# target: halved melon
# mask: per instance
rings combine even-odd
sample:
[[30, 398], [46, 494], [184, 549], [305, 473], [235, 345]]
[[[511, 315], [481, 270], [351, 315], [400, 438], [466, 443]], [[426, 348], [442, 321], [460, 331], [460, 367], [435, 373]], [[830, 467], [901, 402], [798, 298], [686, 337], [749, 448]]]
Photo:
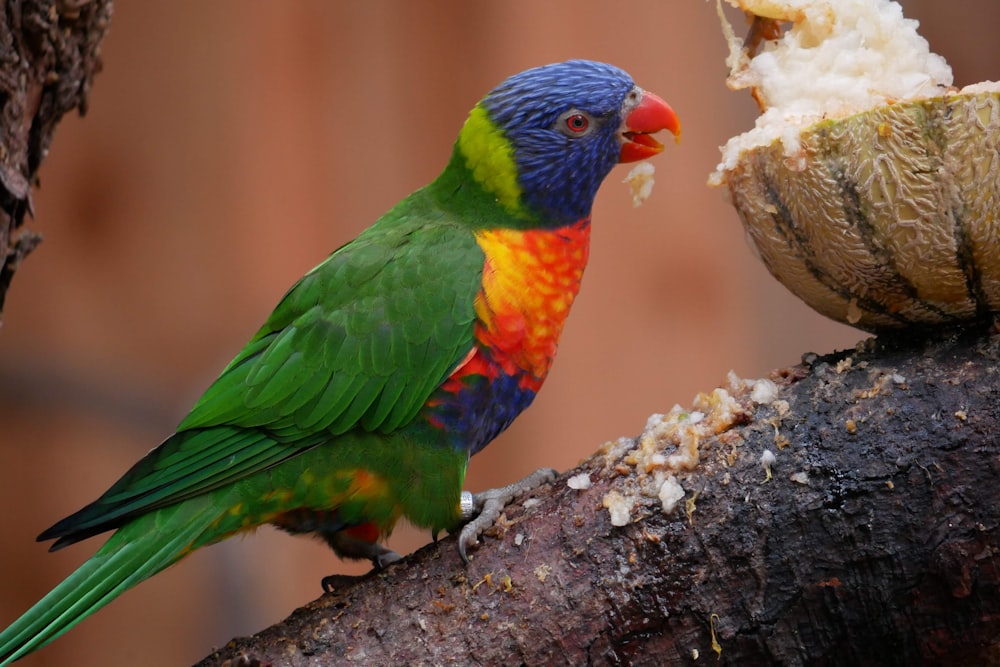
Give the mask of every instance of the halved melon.
[[750, 239], [767, 268], [780, 282], [820, 313], [869, 331], [988, 318], [1000, 310], [1000, 85], [988, 82], [958, 91], [950, 87], [951, 72], [944, 60], [932, 53], [896, 3], [883, 0], [740, 0], [739, 5], [754, 16], [751, 37], [764, 39], [747, 50], [724, 24], [731, 43], [731, 86], [751, 88], [763, 112], [754, 129], [729, 141], [711, 183], [726, 185]]

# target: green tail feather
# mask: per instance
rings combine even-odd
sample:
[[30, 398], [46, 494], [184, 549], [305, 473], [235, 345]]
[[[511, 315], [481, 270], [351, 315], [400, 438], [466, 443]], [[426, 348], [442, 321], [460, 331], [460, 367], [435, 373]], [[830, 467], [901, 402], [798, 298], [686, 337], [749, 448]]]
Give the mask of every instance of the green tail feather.
[[204, 534], [220, 514], [208, 498], [199, 498], [175, 505], [136, 519], [113, 534], [98, 552], [0, 634], [0, 667], [7, 665], [51, 642], [126, 590], [166, 568], [187, 554], [191, 548], [205, 544]]

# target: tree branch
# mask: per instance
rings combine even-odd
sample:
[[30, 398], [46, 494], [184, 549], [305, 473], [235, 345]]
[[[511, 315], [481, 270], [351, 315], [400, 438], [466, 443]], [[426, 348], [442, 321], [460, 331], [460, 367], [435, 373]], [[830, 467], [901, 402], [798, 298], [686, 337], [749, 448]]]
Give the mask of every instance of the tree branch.
[[39, 234], [20, 230], [26, 215], [32, 212], [31, 185], [37, 183], [38, 170], [49, 149], [56, 126], [66, 112], [76, 108], [83, 115], [93, 78], [101, 68], [100, 45], [109, 27], [112, 8], [111, 0], [5, 0], [0, 25], [0, 312], [14, 274], [24, 259], [42, 240]]
[[[736, 409], [718, 392], [698, 399], [704, 418], [681, 415], [653, 421], [641, 437], [610, 444], [526, 502], [510, 506], [495, 535], [485, 538], [468, 569], [461, 565], [453, 538], [428, 546], [384, 571], [350, 581], [252, 638], [234, 640], [199, 665], [455, 664], [821, 664], [825, 665], [1000, 664], [1000, 572], [997, 559], [1000, 518], [1000, 385], [998, 378], [999, 339], [987, 333], [963, 333], [916, 341], [869, 339], [853, 350], [822, 357], [807, 355], [802, 364], [773, 374], [777, 395], [764, 383], [730, 382]], [[591, 488], [570, 488], [568, 478], [588, 472]], [[685, 493], [669, 514], [676, 481]], [[765, 449], [775, 454], [768, 471], [761, 461]], [[586, 487], [586, 479], [576, 476], [572, 486]]]

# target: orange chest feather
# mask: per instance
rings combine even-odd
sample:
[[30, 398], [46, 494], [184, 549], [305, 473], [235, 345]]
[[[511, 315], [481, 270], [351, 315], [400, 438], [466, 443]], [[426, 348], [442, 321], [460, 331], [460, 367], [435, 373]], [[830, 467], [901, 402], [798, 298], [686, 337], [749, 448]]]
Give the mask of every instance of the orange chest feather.
[[555, 230], [493, 230], [477, 232], [476, 239], [486, 256], [481, 289], [475, 303], [477, 318], [476, 337], [505, 374], [512, 375], [526, 373], [541, 384], [553, 360], [562, 328], [579, 288], [588, 257], [590, 230], [589, 220]]

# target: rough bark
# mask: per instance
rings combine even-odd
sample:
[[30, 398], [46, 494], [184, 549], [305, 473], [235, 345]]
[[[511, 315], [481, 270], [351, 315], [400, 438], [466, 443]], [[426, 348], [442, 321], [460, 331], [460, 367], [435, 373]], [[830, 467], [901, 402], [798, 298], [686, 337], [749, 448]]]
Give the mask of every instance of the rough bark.
[[[674, 473], [686, 495], [670, 514], [649, 482], [673, 451], [649, 458], [651, 432], [611, 444], [533, 495], [537, 500], [508, 507], [500, 529], [484, 538], [469, 567], [462, 566], [452, 538], [430, 545], [384, 571], [350, 581], [252, 638], [234, 640], [199, 665], [457, 664], [830, 665], [1000, 664], [1000, 532], [1000, 392], [998, 336], [983, 331], [916, 340], [867, 340], [853, 350], [825, 356], [806, 355], [800, 365], [774, 373], [779, 395], [762, 398], [737, 381], [729, 388], [741, 405], [730, 422], [699, 442], [700, 461], [691, 471]], [[613, 526], [605, 498], [635, 499], [624, 526]], [[587, 489], [569, 488], [567, 478], [588, 471], [593, 485]], [[775, 454], [770, 480], [760, 458], [766, 449]]]
[[100, 45], [109, 27], [112, 8], [111, 0], [4, 0], [4, 13], [0, 20], [0, 312], [14, 274], [23, 260], [42, 240], [39, 234], [21, 229], [26, 215], [31, 213], [31, 185], [37, 183], [38, 169], [49, 149], [56, 125], [66, 112], [76, 108], [83, 115], [93, 79], [101, 67]]

